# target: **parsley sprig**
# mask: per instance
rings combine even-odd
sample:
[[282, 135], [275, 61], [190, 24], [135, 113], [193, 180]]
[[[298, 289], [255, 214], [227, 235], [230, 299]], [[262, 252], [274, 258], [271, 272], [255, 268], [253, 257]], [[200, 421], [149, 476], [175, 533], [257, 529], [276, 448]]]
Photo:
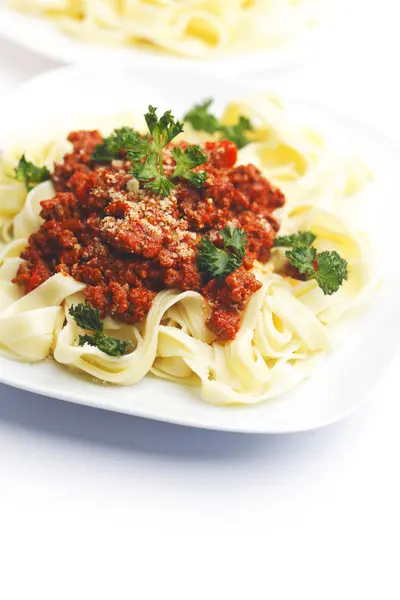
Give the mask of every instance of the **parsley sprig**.
[[32, 190], [36, 185], [51, 178], [50, 172], [45, 166], [41, 167], [36, 166], [31, 162], [26, 160], [25, 154], [24, 156], [23, 154], [15, 170], [15, 175], [18, 180], [24, 182], [26, 187], [28, 191]]
[[88, 344], [99, 349], [109, 355], [115, 357], [119, 357], [128, 353], [132, 348], [132, 342], [111, 337], [104, 333], [104, 325], [101, 319], [99, 310], [86, 303], [81, 303], [70, 308], [69, 313], [74, 319], [76, 323], [80, 328], [94, 332], [93, 336], [87, 334], [79, 336], [79, 345], [82, 346]]
[[208, 161], [207, 157], [198, 145], [187, 146], [184, 150], [178, 146], [172, 149], [171, 153], [176, 163], [175, 169], [169, 179], [165, 174], [163, 159], [163, 149], [178, 135], [183, 131], [183, 123], [173, 117], [170, 111], [166, 111], [159, 119], [157, 115], [157, 109], [150, 105], [147, 112], [144, 116], [149, 132], [146, 136], [129, 127], [123, 127], [115, 130], [103, 140], [103, 144], [96, 146], [91, 158], [97, 162], [108, 162], [125, 156], [132, 161], [131, 174], [142, 183], [145, 187], [162, 196], [167, 196], [175, 186], [174, 180], [178, 178], [184, 178], [197, 188], [203, 186], [207, 177], [206, 172], [196, 172], [192, 170]]
[[179, 146], [174, 148], [171, 153], [176, 162], [176, 166], [172, 176], [173, 178], [182, 177], [192, 183], [195, 187], [199, 187], [203, 186], [207, 177], [207, 172], [194, 172], [192, 169], [203, 164], [207, 161], [207, 157], [198, 145], [192, 145], [186, 147], [183, 152]]
[[204, 273], [211, 278], [227, 276], [241, 266], [245, 254], [247, 238], [247, 234], [244, 230], [227, 225], [220, 233], [224, 243], [223, 249], [217, 248], [212, 241], [208, 237], [204, 237], [198, 247], [198, 252], [196, 258], [198, 268], [200, 272]]
[[302, 232], [288, 236], [282, 236], [275, 239], [274, 246], [292, 248], [286, 251], [286, 256], [288, 260], [298, 271], [309, 279], [315, 279], [325, 295], [331, 295], [338, 291], [340, 287], [348, 277], [348, 263], [335, 251], [331, 251], [317, 252], [316, 248], [312, 246], [316, 238], [316, 235], [308, 231]]
[[234, 125], [223, 125], [209, 110], [212, 103], [212, 99], [208, 99], [202, 103], [194, 106], [184, 117], [184, 121], [189, 122], [196, 131], [201, 130], [210, 133], [221, 133], [221, 138], [233, 141], [239, 149], [247, 145], [249, 140], [246, 134], [254, 129], [251, 122], [247, 117], [240, 115], [238, 122]]
[[165, 174], [163, 160], [163, 148], [183, 131], [183, 123], [175, 119], [170, 111], [166, 111], [159, 119], [155, 108], [149, 105], [149, 112], [145, 114], [145, 119], [152, 138], [152, 144], [143, 155], [134, 148], [128, 152], [128, 157], [133, 159], [132, 173], [138, 180], [144, 182], [144, 187], [151, 189], [154, 193], [164, 196], [168, 195], [175, 186], [172, 180], [182, 177], [197, 187], [201, 187], [205, 182], [207, 176], [206, 172], [196, 173], [193, 169], [207, 162], [207, 157], [198, 145], [189, 146], [182, 150], [179, 146], [170, 151], [177, 165], [169, 179]]
[[301, 231], [295, 234], [286, 236], [282, 236], [275, 238], [274, 247], [291, 247], [302, 246], [309, 247], [313, 244], [317, 237], [315, 234], [310, 231]]
[[238, 228], [228, 225], [220, 233], [220, 234], [224, 242], [224, 248], [234, 250], [240, 258], [244, 258], [246, 248], [247, 238], [247, 233], [242, 229]]

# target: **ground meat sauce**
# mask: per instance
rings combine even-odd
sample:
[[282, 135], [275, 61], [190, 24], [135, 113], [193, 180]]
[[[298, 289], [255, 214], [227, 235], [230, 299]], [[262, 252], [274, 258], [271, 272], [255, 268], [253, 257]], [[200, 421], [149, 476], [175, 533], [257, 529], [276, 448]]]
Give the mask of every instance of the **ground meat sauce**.
[[[56, 192], [55, 198], [41, 202], [43, 223], [39, 230], [30, 236], [28, 246], [20, 256], [27, 261], [21, 265], [14, 281], [24, 286], [25, 293], [29, 293], [55, 273], [63, 273], [87, 284], [85, 295], [88, 302], [99, 309], [103, 318], [108, 315], [129, 323], [140, 322], [145, 318], [157, 293], [164, 288], [199, 291], [212, 305], [212, 313], [206, 325], [222, 340], [234, 340], [240, 325], [240, 314], [249, 299], [261, 286], [251, 270], [255, 260], [267, 262], [279, 224], [272, 214], [285, 203], [283, 194], [271, 185], [254, 165], [236, 166], [237, 148], [231, 141], [206, 143], [204, 149], [209, 161], [196, 170], [208, 172], [205, 186], [198, 189], [182, 178], [167, 198], [160, 198], [147, 189], [139, 189], [139, 184], [129, 173], [131, 163], [126, 160], [115, 160], [106, 165], [93, 163], [91, 158], [94, 148], [104, 140], [97, 131], [78, 131], [70, 134], [69, 139], [73, 145], [73, 152], [65, 156], [62, 164], [56, 164], [52, 179]], [[243, 265], [227, 277], [208, 280], [198, 271], [196, 261], [197, 247], [203, 235], [207, 235], [218, 248], [223, 246], [219, 231], [228, 224], [242, 228], [249, 234]], [[172, 172], [175, 163], [167, 146], [163, 158], [166, 175]]]

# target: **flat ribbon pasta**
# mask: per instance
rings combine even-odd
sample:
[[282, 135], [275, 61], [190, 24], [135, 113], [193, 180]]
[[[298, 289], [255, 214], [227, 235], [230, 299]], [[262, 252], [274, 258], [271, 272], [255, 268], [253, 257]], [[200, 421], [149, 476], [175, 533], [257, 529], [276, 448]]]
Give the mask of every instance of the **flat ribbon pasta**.
[[[107, 321], [114, 335], [123, 329], [124, 339], [129, 339], [136, 345], [136, 349], [131, 353], [118, 358], [107, 355], [97, 348], [89, 345], [77, 346], [76, 341], [79, 329], [68, 314], [66, 314], [67, 323], [58, 336], [54, 356], [58, 362], [72, 366], [104, 381], [122, 385], [132, 385], [144, 377], [150, 370], [157, 354], [158, 334], [161, 321], [168, 308], [186, 297], [191, 296], [195, 292], [186, 292], [182, 294], [172, 290], [165, 290], [157, 295], [146, 319], [143, 336], [136, 327], [128, 327], [121, 323]], [[81, 302], [83, 297], [72, 297], [67, 305]]]
[[6, 354], [14, 358], [25, 361], [33, 362], [45, 359], [49, 354], [53, 345], [57, 324], [63, 316], [62, 302], [70, 295], [84, 289], [85, 285], [67, 276], [56, 274], [26, 296], [18, 297], [15, 284], [10, 284], [10, 275], [14, 276], [21, 261], [17, 258], [7, 258], [0, 270], [0, 292], [2, 299], [0, 307], [0, 349]]
[[[152, 369], [158, 376], [185, 383], [195, 383], [193, 372], [197, 375], [201, 387], [203, 400], [216, 404], [246, 404], [255, 403], [281, 393], [306, 375], [305, 360], [313, 352], [317, 353], [329, 347], [328, 332], [316, 317], [293, 296], [290, 285], [282, 283], [281, 279], [273, 275], [263, 276], [259, 274], [265, 285], [250, 300], [244, 314], [240, 329], [235, 340], [228, 343], [216, 342], [210, 345], [173, 326], [161, 326], [157, 358]], [[206, 330], [205, 320], [203, 326]]]
[[257, 50], [280, 48], [298, 38], [318, 23], [321, 0], [230, 0], [144, 0], [6, 0], [9, 6], [18, 10], [43, 15], [53, 20], [63, 31], [86, 42], [115, 44], [165, 50], [189, 57], [205, 57], [227, 52], [246, 53]]
[[290, 217], [312, 209], [316, 206], [344, 214], [349, 198], [354, 198], [361, 192], [372, 178], [372, 174], [368, 167], [358, 158], [346, 156], [342, 157], [332, 150], [324, 137], [316, 131], [291, 120], [288, 112], [278, 100], [270, 96], [257, 95], [247, 100], [230, 104], [223, 115], [222, 121], [227, 125], [235, 124], [241, 114], [247, 115], [256, 125], [255, 130], [248, 135], [255, 142], [246, 146], [239, 152], [239, 161], [244, 164], [251, 163], [260, 168], [267, 178], [280, 188], [290, 200], [283, 210]]

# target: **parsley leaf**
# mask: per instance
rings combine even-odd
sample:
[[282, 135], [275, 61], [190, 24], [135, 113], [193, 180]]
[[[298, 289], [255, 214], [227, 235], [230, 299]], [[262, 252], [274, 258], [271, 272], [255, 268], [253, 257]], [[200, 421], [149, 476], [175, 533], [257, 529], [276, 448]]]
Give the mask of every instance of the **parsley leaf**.
[[198, 145], [193, 145], [185, 148], [184, 152], [180, 147], [174, 148], [171, 153], [176, 162], [176, 166], [172, 176], [174, 178], [179, 177], [183, 177], [197, 187], [201, 187], [205, 182], [208, 175], [204, 172], [193, 172], [192, 169], [207, 162], [207, 157]]
[[310, 231], [302, 231], [295, 234], [286, 236], [282, 236], [275, 238], [274, 247], [288, 247], [301, 246], [310, 247], [316, 239], [316, 235]]
[[295, 246], [291, 251], [286, 252], [286, 256], [291, 264], [302, 274], [306, 275], [311, 278], [314, 276], [315, 270], [313, 264], [317, 256], [317, 252], [314, 247], [308, 248], [304, 246]]
[[103, 332], [103, 323], [100, 317], [100, 313], [99, 309], [96, 309], [87, 303], [81, 303], [70, 308], [69, 313], [74, 319], [77, 325], [83, 329], [98, 332]]
[[140, 142], [141, 137], [140, 133], [129, 127], [125, 126], [120, 128], [115, 129], [108, 137], [104, 138], [103, 144], [97, 145], [91, 156], [92, 160], [99, 162], [107, 161], [111, 161], [115, 159], [121, 158], [122, 151], [135, 146]]
[[121, 151], [130, 147], [138, 143], [140, 136], [139, 132], [129, 127], [125, 126], [120, 128], [115, 129], [107, 139], [106, 137], [108, 149], [113, 153], [117, 155], [121, 153]]
[[340, 287], [348, 277], [348, 263], [335, 251], [326, 251], [318, 253], [316, 249], [312, 245], [316, 238], [315, 234], [308, 232], [300, 232], [297, 234], [276, 238], [274, 245], [278, 247], [282, 246], [287, 247], [292, 246], [292, 249], [286, 252], [286, 256], [289, 261], [298, 271], [309, 279], [315, 279], [325, 295], [331, 295], [339, 290]]
[[157, 168], [158, 162], [158, 152], [152, 151], [146, 158], [143, 163], [139, 163], [132, 165], [131, 171], [134, 176], [143, 181], [149, 181], [155, 178], [160, 175], [160, 174]]
[[92, 336], [86, 334], [79, 337], [79, 345], [88, 344], [99, 349], [109, 355], [117, 357], [127, 354], [132, 347], [131, 341], [117, 339], [109, 336], [104, 333], [104, 325], [101, 319], [99, 310], [86, 303], [81, 303], [70, 308], [69, 312], [79, 327], [94, 332]]
[[220, 130], [220, 124], [217, 118], [208, 111], [213, 101], [212, 99], [206, 99], [203, 103], [196, 105], [184, 115], [184, 120], [191, 124], [196, 131], [202, 130], [209, 133], [214, 133]]
[[212, 99], [208, 99], [202, 103], [194, 106], [184, 117], [184, 121], [189, 122], [196, 131], [201, 130], [210, 133], [221, 133], [221, 139], [232, 140], [239, 149], [247, 145], [249, 141], [246, 135], [247, 132], [253, 130], [253, 126], [248, 117], [241, 115], [238, 122], [234, 125], [223, 125], [209, 110], [212, 103]]
[[238, 255], [242, 258], [244, 257], [245, 253], [247, 238], [247, 233], [242, 229], [236, 228], [231, 225], [227, 225], [221, 232], [221, 235], [224, 241], [224, 248], [232, 248], [236, 250]]
[[160, 197], [165, 197], [169, 195], [171, 191], [175, 186], [172, 182], [168, 180], [168, 178], [163, 175], [158, 175], [154, 180], [145, 185], [145, 187], [149, 188], [156, 194], [162, 196]]
[[319, 286], [323, 291], [325, 295], [331, 295], [336, 292], [348, 277], [348, 263], [335, 251], [325, 251], [318, 254], [317, 258], [318, 268], [314, 276]]
[[[149, 112], [144, 115], [148, 127], [153, 139], [153, 143], [156, 149], [151, 155], [150, 166], [152, 170], [157, 172], [154, 176], [154, 181], [145, 185], [161, 195], [167, 195], [174, 186], [164, 175], [163, 156], [162, 151], [165, 146], [174, 139], [177, 135], [183, 131], [183, 124], [177, 120], [175, 120], [170, 111], [166, 111], [159, 119], [156, 112], [157, 109], [149, 105], [148, 110]], [[140, 169], [136, 177], [141, 180]], [[150, 157], [146, 157], [146, 164], [147, 162]]]
[[[227, 276], [241, 266], [245, 253], [247, 234], [242, 230], [231, 226], [227, 226], [220, 232], [224, 242], [224, 249], [220, 249], [215, 246], [208, 237], [204, 237], [198, 247], [198, 252], [196, 258], [197, 264], [199, 271], [204, 273], [213, 278], [219, 276]], [[234, 250], [234, 252], [227, 252], [228, 248]]]
[[246, 131], [251, 131], [253, 128], [250, 120], [246, 116], [241, 115], [237, 124], [228, 126], [222, 125], [220, 128], [221, 133], [223, 134], [223, 138], [230, 140], [240, 149], [247, 145], [249, 141], [246, 135]]
[[174, 119], [170, 110], [165, 112], [162, 117], [158, 118], [156, 112], [157, 109], [149, 105], [148, 110], [149, 112], [145, 114], [145, 119], [150, 132], [153, 138], [154, 143], [157, 149], [160, 151], [180, 133], [183, 131], [183, 123]]
[[105, 353], [110, 356], [119, 357], [125, 355], [132, 346], [131, 342], [115, 338], [108, 336], [103, 333], [96, 332], [93, 336], [85, 335], [79, 337], [79, 345], [82, 346], [88, 344], [91, 346], [96, 347]]
[[159, 162], [159, 156], [158, 152], [154, 151], [148, 155], [143, 163], [139, 162], [133, 165], [132, 166], [131, 173], [139, 180], [145, 183], [144, 187], [150, 189], [155, 193], [163, 196], [167, 196], [175, 186], [172, 182], [168, 180], [166, 176], [160, 172], [158, 168]]
[[22, 156], [15, 170], [15, 175], [18, 180], [24, 182], [26, 187], [28, 191], [32, 190], [34, 186], [46, 180], [50, 179], [50, 173], [48, 169], [44, 166], [40, 167], [35, 166], [32, 162], [27, 161], [25, 155]]
[[198, 253], [196, 258], [199, 271], [205, 273], [213, 278], [219, 276], [226, 277], [240, 266], [242, 262], [241, 258], [235, 254], [226, 252], [226, 250], [217, 248], [208, 237], [204, 237], [198, 247]]
[[152, 141], [148, 135], [143, 136], [139, 136], [135, 144], [127, 148], [127, 158], [135, 162], [143, 159], [149, 154], [154, 151], [154, 145]]

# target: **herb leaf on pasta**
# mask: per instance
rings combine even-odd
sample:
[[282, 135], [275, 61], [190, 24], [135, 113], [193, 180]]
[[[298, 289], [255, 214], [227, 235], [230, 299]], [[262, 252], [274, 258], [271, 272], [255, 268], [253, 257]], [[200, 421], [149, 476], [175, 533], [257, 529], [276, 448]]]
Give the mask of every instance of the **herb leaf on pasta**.
[[36, 166], [31, 162], [26, 160], [25, 154], [24, 156], [23, 154], [15, 170], [15, 175], [18, 180], [24, 182], [26, 187], [28, 191], [32, 190], [36, 185], [49, 179], [50, 179], [50, 172], [45, 166], [41, 167]]
[[79, 345], [82, 346], [86, 344], [97, 348], [110, 356], [118, 357], [126, 354], [131, 350], [133, 346], [131, 342], [127, 340], [122, 340], [109, 336], [104, 333], [104, 324], [100, 316], [100, 311], [92, 306], [88, 303], [81, 303], [71, 307], [68, 312], [73, 318], [78, 326], [82, 329], [94, 332], [94, 335], [87, 334], [79, 336]]
[[331, 295], [339, 290], [341, 286], [348, 277], [348, 262], [335, 251], [331, 251], [317, 252], [316, 248], [312, 245], [316, 239], [316, 235], [309, 231], [303, 231], [296, 234], [275, 238], [274, 247], [291, 247], [291, 250], [286, 251], [286, 257], [291, 265], [297, 269], [301, 275], [305, 275], [307, 279], [315, 279], [325, 295]]
[[253, 130], [253, 126], [249, 118], [241, 114], [237, 123], [232, 125], [224, 125], [209, 110], [212, 103], [212, 99], [208, 99], [203, 102], [195, 106], [185, 114], [184, 120], [190, 124], [197, 131], [204, 131], [210, 133], [219, 133], [221, 138], [227, 140], [234, 142], [239, 149], [247, 145], [249, 140], [246, 134]]
[[172, 175], [172, 178], [182, 177], [197, 187], [202, 187], [206, 181], [207, 175], [205, 172], [194, 172], [193, 169], [207, 162], [207, 157], [198, 145], [194, 145], [185, 147], [184, 151], [179, 147], [174, 148], [171, 153], [176, 162], [176, 166]]
[[247, 235], [243, 230], [230, 226], [226, 226], [220, 233], [224, 243], [224, 249], [217, 248], [213, 242], [208, 237], [204, 237], [198, 247], [198, 251], [196, 259], [199, 271], [204, 273], [210, 277], [214, 278], [219, 276], [226, 277], [241, 266], [245, 253]]

